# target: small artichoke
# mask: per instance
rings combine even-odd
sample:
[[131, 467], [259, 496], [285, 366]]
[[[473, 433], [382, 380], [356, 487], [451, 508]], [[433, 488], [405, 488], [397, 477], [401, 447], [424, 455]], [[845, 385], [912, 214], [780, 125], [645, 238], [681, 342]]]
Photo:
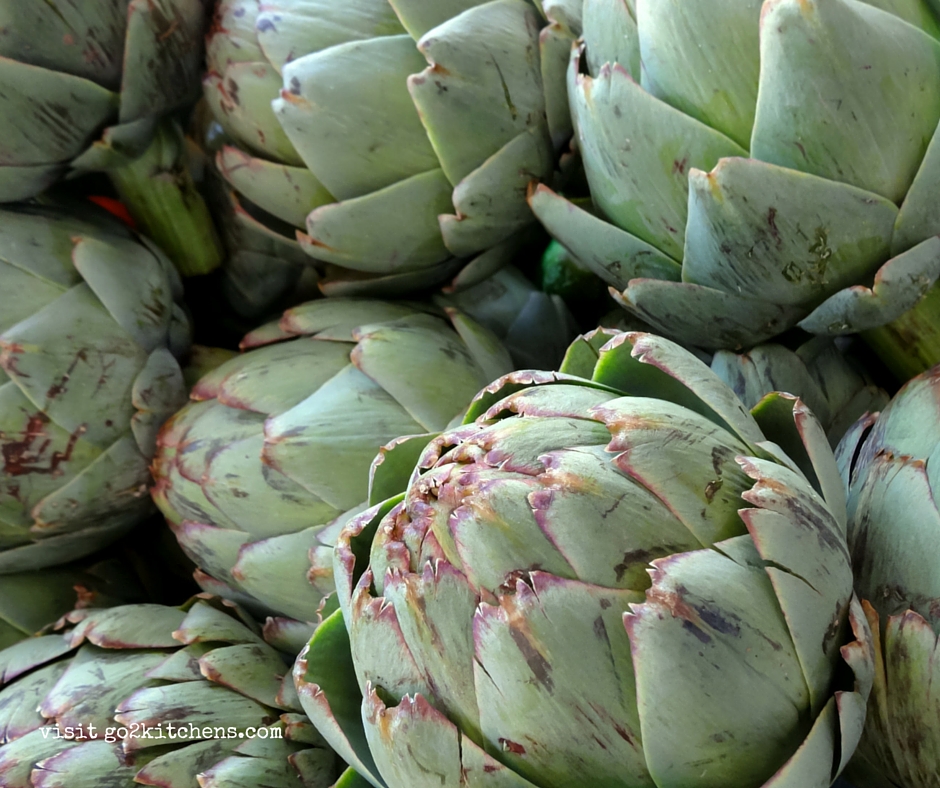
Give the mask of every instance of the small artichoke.
[[379, 449], [395, 437], [439, 432], [461, 416], [477, 390], [513, 367], [506, 351], [491, 334], [460, 313], [412, 304], [350, 299], [324, 299], [288, 310], [280, 320], [248, 334], [241, 345], [247, 352], [219, 366], [196, 385], [191, 394], [193, 401], [168, 421], [160, 435], [154, 465], [154, 497], [185, 550], [201, 569], [198, 580], [207, 589], [242, 602], [261, 613], [276, 613], [301, 621], [317, 621], [325, 600], [333, 606], [332, 546], [346, 513], [366, 505], [370, 466]]
[[0, 652], [0, 783], [6, 788], [134, 788], [140, 784], [176, 788], [214, 788], [263, 785], [269, 788], [327, 788], [333, 784], [341, 765], [302, 713], [289, 676], [290, 644], [277, 643], [281, 650], [265, 641], [256, 623], [237, 607], [214, 598], [194, 598], [180, 608], [146, 604], [75, 612], [64, 623], [64, 630], [25, 640]]
[[[545, 185], [532, 192], [530, 203], [551, 234], [611, 284], [623, 306], [669, 336], [708, 349], [751, 347], [797, 324], [813, 334], [840, 335], [882, 326], [914, 307], [940, 276], [940, 216], [935, 208], [940, 179], [940, 4], [933, 0], [715, 0], [706, 3], [671, 0], [585, 0], [578, 27], [583, 37], [571, 54], [568, 91], [577, 141], [590, 187], [592, 205], [564, 200]], [[931, 319], [940, 327], [936, 296]]]
[[[465, 424], [432, 440], [406, 482], [407, 490], [351, 520], [336, 543], [335, 570], [341, 609], [322, 624], [294, 667], [299, 694], [311, 720], [352, 767], [373, 785], [400, 788], [431, 785], [647, 788], [827, 788], [852, 753], [863, 723], [872, 670], [871, 638], [854, 594], [845, 533], [844, 490], [821, 427], [798, 399], [776, 394], [750, 412], [703, 362], [669, 342], [647, 334], [599, 332], [573, 344], [561, 373], [515, 372], [487, 387], [473, 403]], [[396, 447], [391, 447], [373, 477], [387, 487]]]
[[844, 438], [837, 455], [849, 488], [849, 541], [855, 573], [855, 585], [875, 637], [876, 652], [874, 682], [867, 721], [859, 748], [850, 768], [850, 779], [860, 788], [940, 788], [940, 650], [940, 516], [937, 499], [940, 445], [940, 367], [909, 382], [880, 414], [860, 421]]
[[154, 511], [147, 492], [150, 477], [148, 468], [161, 422], [185, 402], [184, 378], [175, 357], [185, 352], [189, 341], [188, 320], [175, 300], [183, 295], [180, 281], [170, 261], [151, 241], [136, 235], [104, 213], [78, 204], [66, 206], [4, 206], [0, 211], [0, 569], [0, 574], [34, 569], [75, 560], [111, 542]]

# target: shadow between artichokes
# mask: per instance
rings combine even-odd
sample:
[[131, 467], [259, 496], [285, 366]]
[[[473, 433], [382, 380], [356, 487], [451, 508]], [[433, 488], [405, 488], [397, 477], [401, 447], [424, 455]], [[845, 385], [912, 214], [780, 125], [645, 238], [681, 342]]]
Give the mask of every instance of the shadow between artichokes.
[[940, 367], [910, 381], [880, 414], [860, 421], [844, 438], [837, 455], [848, 486], [849, 540], [855, 573], [855, 586], [874, 634], [875, 673], [867, 723], [855, 758], [850, 766], [850, 779], [861, 788], [937, 788], [940, 784], [940, 686], [938, 648], [940, 629], [940, 513], [937, 506], [940, 436]]
[[320, 626], [293, 669], [301, 702], [314, 724], [363, 781], [390, 788], [437, 786], [639, 787], [826, 788], [844, 768], [860, 736], [873, 672], [871, 634], [855, 597], [845, 537], [845, 495], [832, 452], [818, 423], [798, 399], [775, 393], [750, 412], [700, 360], [670, 342], [648, 334], [598, 332], [574, 343], [560, 373], [523, 372], [507, 375], [478, 394], [463, 425], [432, 440], [411, 472], [394, 460], [398, 447], [390, 446], [373, 468], [373, 495], [406, 490], [354, 518], [341, 533], [333, 558], [341, 609]]
[[[591, 200], [568, 201], [544, 185], [530, 192], [530, 204], [547, 229], [576, 256], [607, 280], [622, 305], [668, 336], [709, 349], [751, 347], [797, 324], [813, 334], [840, 335], [884, 326], [914, 307], [940, 276], [940, 224], [935, 207], [940, 178], [940, 32], [938, 3], [840, 0], [718, 0], [708, 3], [653, 2], [649, 0], [585, 0], [568, 72], [568, 93], [577, 142], [590, 186]], [[940, 361], [935, 296], [918, 335], [905, 344], [902, 333], [884, 348], [886, 364], [896, 354], [895, 369]]]

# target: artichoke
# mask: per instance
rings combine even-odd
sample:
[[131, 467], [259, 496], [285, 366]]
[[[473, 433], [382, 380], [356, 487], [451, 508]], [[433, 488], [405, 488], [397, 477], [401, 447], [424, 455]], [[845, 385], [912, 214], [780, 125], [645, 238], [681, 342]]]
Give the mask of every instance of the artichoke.
[[[486, 388], [472, 404], [465, 424], [431, 441], [407, 483], [407, 491], [357, 516], [341, 533], [334, 556], [340, 609], [321, 625], [294, 668], [300, 699], [316, 727], [358, 773], [375, 786], [653, 787], [810, 788], [829, 786], [851, 754], [862, 726], [873, 668], [870, 635], [852, 590], [842, 482], [821, 427], [798, 399], [779, 394], [768, 397], [751, 414], [702, 362], [668, 341], [647, 334], [599, 332], [573, 344], [562, 373], [514, 372]], [[375, 469], [374, 483], [388, 489], [396, 446]]]
[[367, 289], [391, 296], [440, 283], [471, 261], [477, 269], [495, 270], [516, 251], [520, 233], [534, 220], [524, 198], [531, 179], [551, 177], [558, 147], [570, 136], [570, 120], [564, 108], [563, 51], [542, 44], [550, 39], [542, 11], [528, 0], [459, 0], [442, 4], [401, 0], [298, 1], [220, 0], [207, 45], [209, 72], [203, 83], [206, 100], [230, 140], [217, 154], [218, 169], [233, 188], [241, 219], [269, 244], [301, 246], [313, 259], [332, 265], [330, 292], [357, 293]]
[[182, 165], [182, 136], [171, 122], [161, 123], [161, 118], [190, 105], [198, 95], [207, 11], [206, 0], [52, 0], [32, 2], [0, 1], [0, 183], [0, 202], [18, 201], [37, 195], [60, 178], [95, 170], [108, 170], [141, 227], [158, 240], [181, 268], [193, 273], [208, 271], [221, 261], [210, 217]]
[[835, 449], [844, 435], [855, 422], [867, 413], [879, 411], [889, 400], [888, 394], [874, 383], [866, 371], [829, 339], [817, 336], [793, 351], [779, 344], [768, 343], [741, 354], [725, 351], [715, 352], [710, 367], [735, 393], [747, 407], [754, 407], [771, 391], [785, 391], [800, 397], [811, 410], [825, 430], [831, 446]]
[[183, 376], [174, 356], [184, 353], [189, 341], [188, 320], [174, 300], [182, 295], [179, 278], [168, 259], [155, 245], [102, 212], [77, 204], [66, 206], [7, 206], [0, 210], [0, 452], [0, 574], [34, 569], [75, 560], [113, 541], [154, 510], [146, 490], [150, 479], [148, 468], [161, 422], [185, 402]]
[[909, 381], [877, 418], [872, 416], [859, 422], [840, 444], [838, 456], [849, 490], [849, 541], [855, 573], [855, 586], [874, 634], [876, 651], [874, 683], [865, 730], [849, 776], [859, 788], [938, 788], [940, 784], [940, 716], [938, 640], [940, 633], [940, 517], [937, 498], [940, 442], [940, 368]]
[[[940, 182], [940, 26], [937, 0], [716, 0], [708, 3], [659, 0], [585, 0], [579, 27], [584, 37], [573, 49], [568, 72], [568, 97], [593, 204], [570, 202], [543, 185], [531, 192], [530, 205], [554, 237], [611, 284], [623, 306], [669, 336], [709, 349], [746, 349], [797, 324], [813, 334], [840, 335], [883, 326], [911, 309], [940, 276], [940, 216], [935, 207]], [[896, 326], [880, 344], [886, 357], [899, 370], [940, 361], [940, 294], [933, 294], [924, 306], [922, 348]]]
[[287, 656], [264, 640], [256, 624], [242, 611], [217, 599], [195, 598], [180, 608], [151, 605], [133, 605], [71, 614], [64, 631], [26, 640], [0, 653], [0, 783], [7, 788], [81, 788], [106, 785], [110, 788], [134, 788], [140, 784], [177, 788], [265, 785], [269, 788], [328, 788], [338, 772], [338, 761], [301, 712], [291, 681]]
[[248, 352], [225, 363], [203, 378], [191, 392], [193, 401], [168, 421], [158, 439], [153, 497], [169, 521], [183, 548], [201, 569], [197, 578], [203, 588], [247, 604], [253, 611], [312, 622], [318, 620], [323, 603], [334, 607], [331, 549], [345, 513], [366, 503], [370, 464], [381, 447], [396, 437], [441, 431], [460, 416], [480, 387], [512, 368], [507, 352], [490, 333], [459, 313], [438, 311], [434, 307], [365, 300], [325, 299], [288, 310], [280, 320], [248, 334], [241, 345]]

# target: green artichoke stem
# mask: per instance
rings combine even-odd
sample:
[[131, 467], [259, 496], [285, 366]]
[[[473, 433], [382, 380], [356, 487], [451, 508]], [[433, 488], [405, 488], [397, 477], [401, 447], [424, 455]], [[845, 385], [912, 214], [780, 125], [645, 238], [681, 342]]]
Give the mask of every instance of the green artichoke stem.
[[224, 253], [208, 208], [186, 165], [186, 153], [182, 132], [172, 120], [164, 120], [159, 126], [150, 145], [143, 155], [124, 166], [111, 169], [108, 173], [117, 192], [141, 231], [155, 241], [175, 264], [181, 275], [186, 277], [207, 274], [221, 264]]
[[890, 370], [903, 382], [927, 370], [940, 363], [940, 285], [935, 285], [915, 307], [891, 323], [881, 327], [865, 331], [860, 334]]

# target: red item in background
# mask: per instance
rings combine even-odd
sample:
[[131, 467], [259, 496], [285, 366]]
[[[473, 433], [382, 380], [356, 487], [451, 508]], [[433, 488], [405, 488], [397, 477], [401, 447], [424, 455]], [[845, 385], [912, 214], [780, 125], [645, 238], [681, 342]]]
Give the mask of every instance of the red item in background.
[[104, 196], [96, 195], [90, 195], [87, 199], [92, 202], [103, 208], [126, 224], [132, 229], [136, 231], [137, 227], [134, 220], [123, 203], [116, 199]]

